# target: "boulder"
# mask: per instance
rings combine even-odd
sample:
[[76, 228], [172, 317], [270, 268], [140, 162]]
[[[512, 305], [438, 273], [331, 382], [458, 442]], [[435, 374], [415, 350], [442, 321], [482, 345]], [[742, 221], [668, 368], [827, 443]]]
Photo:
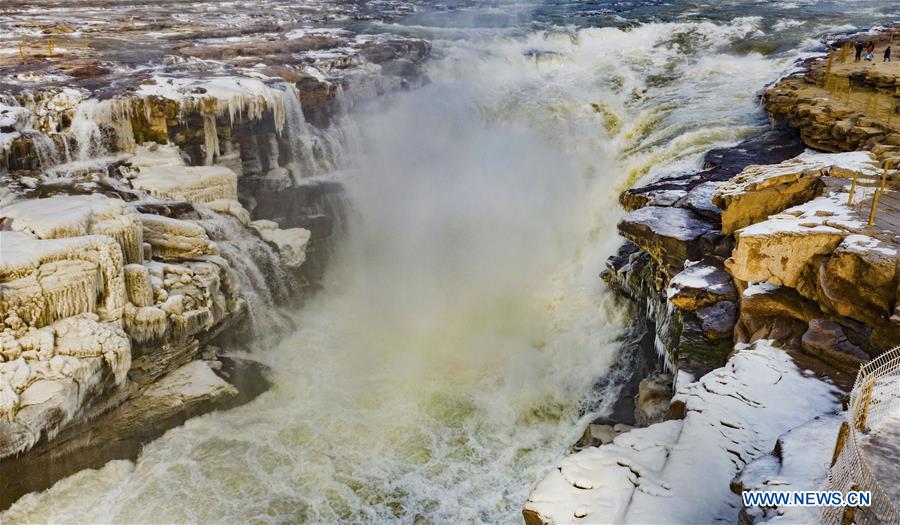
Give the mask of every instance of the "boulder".
[[747, 282], [763, 282], [795, 288], [803, 295], [811, 299], [815, 298], [815, 279], [818, 263], [841, 243], [846, 233], [833, 227], [820, 225], [810, 227], [782, 228], [767, 221], [738, 231], [736, 237], [736, 247], [731, 258], [726, 261], [726, 266], [735, 279]]
[[635, 420], [637, 426], [642, 427], [664, 421], [669, 413], [669, 404], [674, 394], [673, 379], [670, 374], [660, 374], [643, 379], [640, 383], [638, 393], [636, 397]]
[[713, 198], [717, 190], [722, 183], [718, 182], [708, 181], [699, 184], [692, 189], [680, 200], [675, 205], [687, 208], [711, 220], [719, 221], [723, 210], [713, 202]]
[[900, 292], [898, 292], [898, 280], [900, 276], [900, 254], [896, 244], [890, 243], [865, 235], [854, 234], [846, 236], [828, 258], [820, 266], [818, 273], [818, 298], [825, 308], [847, 317], [870, 324], [875, 324], [890, 317], [896, 305], [900, 304]]
[[306, 260], [306, 252], [311, 236], [311, 232], [303, 228], [280, 229], [275, 221], [263, 220], [251, 222], [251, 227], [266, 241], [276, 247], [280, 258], [285, 267], [294, 270], [299, 269]]
[[594, 447], [606, 444], [611, 443], [616, 436], [620, 433], [616, 431], [613, 425], [604, 424], [590, 423], [586, 428], [584, 433], [576, 444], [576, 447]]
[[696, 309], [693, 313], [698, 318], [703, 335], [706, 340], [712, 343], [719, 342], [723, 340], [731, 341], [734, 328], [738, 318], [738, 306], [736, 300], [722, 300]]
[[719, 264], [704, 261], [687, 266], [684, 270], [675, 275], [669, 282], [667, 293], [668, 300], [679, 309], [692, 310], [720, 301], [736, 301], [738, 296], [730, 275]]
[[739, 229], [761, 221], [792, 206], [809, 201], [821, 192], [823, 185], [820, 179], [824, 163], [822, 159], [806, 160], [799, 157], [774, 166], [768, 165], [754, 165], [746, 167], [738, 176], [718, 186], [712, 198], [712, 203], [721, 208], [722, 233], [730, 234]]
[[848, 340], [842, 327], [837, 323], [823, 319], [811, 319], [808, 325], [808, 329], [802, 337], [801, 344], [802, 350], [823, 360], [836, 367], [849, 372], [856, 372], [859, 367], [870, 359], [868, 354]]

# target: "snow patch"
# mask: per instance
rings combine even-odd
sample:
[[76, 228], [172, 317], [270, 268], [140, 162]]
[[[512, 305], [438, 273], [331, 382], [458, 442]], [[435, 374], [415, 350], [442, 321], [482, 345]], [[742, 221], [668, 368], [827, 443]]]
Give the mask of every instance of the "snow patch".
[[557, 468], [534, 488], [525, 508], [547, 523], [572, 523], [577, 513], [584, 514], [585, 523], [607, 522], [626, 523], [692, 523], [735, 522], [740, 499], [728, 489], [730, 481], [744, 465], [772, 446], [778, 435], [818, 415], [835, 411], [838, 407], [835, 387], [802, 373], [787, 354], [765, 339], [750, 346], [740, 345], [725, 367], [714, 370], [697, 381], [679, 389], [673, 401], [684, 404], [685, 419], [667, 421], [620, 435], [610, 444], [576, 453], [561, 460]]

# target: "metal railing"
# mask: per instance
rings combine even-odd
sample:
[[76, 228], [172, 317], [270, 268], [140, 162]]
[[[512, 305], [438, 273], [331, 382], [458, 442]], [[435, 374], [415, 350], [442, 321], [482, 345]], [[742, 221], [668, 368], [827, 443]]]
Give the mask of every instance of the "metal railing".
[[866, 458], [862, 448], [863, 439], [873, 429], [900, 414], [900, 346], [862, 366], [850, 395], [847, 421], [842, 424], [835, 448], [832, 466], [829, 471], [826, 490], [839, 491], [845, 494], [849, 491], [871, 491], [871, 505], [860, 507], [824, 507], [822, 513], [823, 524], [831, 525], [844, 525], [895, 524], [900, 523], [900, 502], [892, 500], [884, 488], [886, 483], [897, 481], [879, 479], [879, 473]]
[[879, 200], [885, 191], [889, 191], [891, 186], [897, 186], [896, 182], [892, 181], [890, 177], [894, 172], [891, 161], [886, 161], [883, 166], [881, 176], [868, 175], [857, 173], [850, 178], [851, 182], [847, 203], [848, 207], [856, 205], [857, 210], [862, 213], [864, 212], [860, 207], [864, 201], [869, 195], [868, 190], [873, 189], [871, 206], [869, 211], [868, 220], [868, 226], [874, 225]]
[[[853, 43], [846, 42], [837, 50], [828, 51], [826, 67], [822, 83], [823, 88], [845, 104], [850, 105], [854, 92], [853, 85], [849, 77], [833, 73], [832, 69], [836, 59], [842, 64], [847, 62], [853, 50]], [[889, 126], [896, 117], [897, 108], [900, 104], [896, 95], [892, 96], [887, 92], [884, 97], [880, 97], [874, 92], [869, 92], [863, 104], [868, 115], [877, 117], [882, 108], [887, 110], [886, 119]], [[880, 41], [887, 40], [890, 46], [895, 40], [895, 32], [891, 31], [890, 35], [878, 37]], [[889, 98], [888, 103], [885, 105], [880, 102], [884, 98]]]
[[[831, 73], [829, 67], [824, 80], [823, 88], [827, 91], [836, 99], [846, 105], [861, 108], [869, 116], [877, 118], [884, 118], [888, 126], [892, 125], [897, 118], [897, 109], [900, 104], [897, 96], [886, 93], [877, 93], [873, 91], [857, 91], [855, 94], [853, 85], [849, 77]], [[855, 101], [853, 97], [856, 93], [860, 93]], [[858, 100], [862, 96], [866, 97], [863, 101]]]
[[[31, 47], [31, 43], [26, 36], [23, 35], [18, 45], [18, 51], [20, 58], [24, 60], [28, 59]], [[53, 57], [55, 53], [55, 44], [52, 36], [47, 38], [46, 45], [47, 53], [46, 57]]]

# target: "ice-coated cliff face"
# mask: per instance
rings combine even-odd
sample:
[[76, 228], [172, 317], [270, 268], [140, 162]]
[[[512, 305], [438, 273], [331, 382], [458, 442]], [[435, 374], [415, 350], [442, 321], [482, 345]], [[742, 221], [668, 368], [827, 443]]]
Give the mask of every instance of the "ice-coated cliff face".
[[[123, 388], [130, 370], [132, 380], [164, 374], [168, 358], [177, 363], [197, 355], [200, 341], [220, 327], [241, 317], [248, 307], [232, 262], [221, 256], [217, 244], [209, 238], [203, 225], [235, 220], [229, 214], [222, 216], [208, 210], [205, 220], [181, 219], [153, 213], [139, 213], [134, 206], [119, 199], [98, 194], [83, 196], [60, 196], [22, 201], [0, 208], [0, 219], [8, 231], [1, 232], [0, 293], [0, 420], [0, 458], [25, 451], [44, 437], [48, 439], [80, 415], [86, 403], [96, 403], [106, 390]], [[286, 266], [296, 272], [303, 262], [310, 232], [301, 229], [281, 230], [274, 224], [265, 229], [277, 253], [282, 253]], [[256, 238], [254, 229], [232, 230], [232, 237]], [[171, 168], [184, 170], [186, 180], [191, 182], [191, 171], [183, 165]], [[284, 286], [278, 281], [261, 286]], [[242, 209], [235, 200], [231, 206]]]
[[[93, 8], [80, 6], [65, 23], [79, 28], [75, 36], [51, 23], [47, 33], [61, 43], [49, 63], [30, 59], [34, 52], [26, 43], [14, 59], [0, 52], [0, 249], [0, 477], [16, 471], [17, 483], [0, 490], [0, 506], [7, 505], [25, 491], [42, 489], [67, 473], [53, 457], [71, 454], [88, 459], [71, 462], [71, 469], [99, 466], [94, 460], [122, 456], [116, 445], [98, 451], [97, 443], [81, 439], [92, 423], [111, 442], [151, 439], [185, 418], [247, 395], [215, 377], [223, 369], [214, 344], [237, 344], [249, 332], [261, 339], [270, 338], [286, 321], [276, 309], [321, 276], [339, 216], [341, 183], [322, 177], [346, 166], [342, 154], [355, 129], [340, 120], [355, 103], [417, 83], [419, 64], [427, 57], [430, 45], [419, 39], [310, 28], [320, 22], [313, 13], [273, 1], [263, 19], [247, 19], [224, 4], [213, 26], [207, 18], [185, 23], [183, 6], [174, 6], [155, 24], [170, 31], [110, 20], [97, 35]], [[360, 15], [370, 9], [362, 2], [354, 6], [323, 6], [322, 13]], [[81, 46], [80, 38], [119, 38], [123, 48]], [[39, 445], [38, 459], [21, 454]], [[54, 437], [63, 431], [64, 443], [55, 449]], [[32, 36], [15, 29], [17, 41]]]

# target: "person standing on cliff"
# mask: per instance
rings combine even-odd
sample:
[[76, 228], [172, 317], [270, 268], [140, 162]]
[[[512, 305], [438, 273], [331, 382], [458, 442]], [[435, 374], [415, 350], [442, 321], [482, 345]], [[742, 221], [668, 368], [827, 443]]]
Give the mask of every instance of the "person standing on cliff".
[[883, 62], [891, 62], [891, 49], [890, 45], [886, 47], [884, 51], [884, 55]]
[[875, 49], [875, 45], [873, 41], [869, 41], [866, 47], [866, 53], [865, 60], [870, 61], [872, 61], [874, 57], [873, 53]]
[[865, 46], [861, 41], [857, 41], [855, 45], [855, 61], [858, 62], [860, 61], [862, 57], [862, 53], [865, 48]]

